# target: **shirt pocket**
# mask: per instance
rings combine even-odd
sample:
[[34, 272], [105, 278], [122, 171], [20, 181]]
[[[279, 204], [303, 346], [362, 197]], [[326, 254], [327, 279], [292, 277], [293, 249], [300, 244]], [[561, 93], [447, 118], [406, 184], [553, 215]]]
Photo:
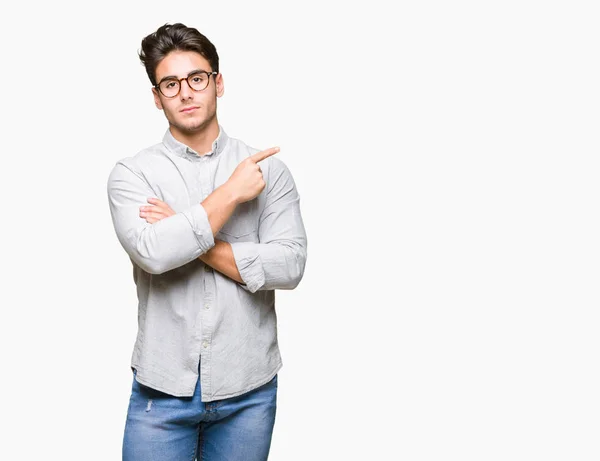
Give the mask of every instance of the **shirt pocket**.
[[218, 232], [221, 236], [223, 240], [233, 243], [239, 241], [258, 241], [258, 208], [256, 199], [238, 205], [233, 213], [227, 221]]

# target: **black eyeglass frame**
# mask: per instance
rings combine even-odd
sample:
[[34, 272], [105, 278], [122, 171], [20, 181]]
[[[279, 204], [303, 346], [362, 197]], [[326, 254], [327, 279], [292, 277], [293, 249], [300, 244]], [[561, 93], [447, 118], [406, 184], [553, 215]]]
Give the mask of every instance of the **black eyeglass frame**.
[[[195, 71], [190, 74], [186, 77], [180, 78], [170, 78], [162, 80], [154, 86], [164, 97], [169, 99], [177, 97], [181, 91], [182, 81], [186, 80], [189, 87], [191, 89], [195, 92], [200, 92], [205, 90], [208, 86], [210, 82], [210, 75], [218, 75], [218, 72], [214, 71], [210, 72], [206, 71]], [[171, 82], [177, 81], [179, 87], [176, 94], [172, 96], [168, 96], [164, 94], [160, 87], [161, 83], [166, 81]], [[191, 84], [189, 79], [194, 77], [199, 74], [207, 74], [207, 82], [205, 87], [201, 89], [197, 90], [193, 88]]]

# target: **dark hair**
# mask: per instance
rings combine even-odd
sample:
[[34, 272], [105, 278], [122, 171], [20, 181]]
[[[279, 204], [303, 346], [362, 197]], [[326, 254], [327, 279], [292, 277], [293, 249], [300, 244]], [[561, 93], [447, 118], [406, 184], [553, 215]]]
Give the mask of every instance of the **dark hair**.
[[141, 45], [141, 50], [138, 54], [140, 59], [146, 70], [148, 76], [152, 84], [156, 86], [156, 69], [160, 62], [172, 51], [193, 51], [198, 53], [204, 57], [209, 63], [213, 71], [219, 72], [219, 59], [217, 51], [214, 45], [202, 34], [197, 29], [185, 26], [184, 24], [177, 23], [172, 25], [166, 24], [160, 27], [154, 32], [143, 38]]

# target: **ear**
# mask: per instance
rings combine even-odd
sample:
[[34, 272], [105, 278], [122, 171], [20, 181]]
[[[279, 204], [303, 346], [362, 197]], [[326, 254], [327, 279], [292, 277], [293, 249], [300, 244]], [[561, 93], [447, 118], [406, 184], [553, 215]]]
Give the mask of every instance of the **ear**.
[[215, 80], [216, 86], [216, 93], [217, 97], [222, 97], [224, 93], [224, 82], [223, 77], [221, 73], [220, 73], [216, 76]]
[[154, 101], [156, 106], [159, 110], [163, 110], [163, 107], [161, 102], [160, 97], [157, 90], [153, 86], [152, 91], [154, 97]]

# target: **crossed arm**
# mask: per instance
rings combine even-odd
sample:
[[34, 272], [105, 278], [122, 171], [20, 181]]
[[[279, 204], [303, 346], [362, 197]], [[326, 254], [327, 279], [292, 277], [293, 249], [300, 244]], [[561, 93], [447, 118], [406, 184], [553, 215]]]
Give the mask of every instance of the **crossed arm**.
[[[269, 184], [267, 184], [266, 203], [259, 220], [259, 243], [248, 242], [230, 243], [213, 238], [226, 219], [217, 226], [213, 225], [214, 217], [219, 214], [219, 208], [204, 203], [193, 206], [198, 207], [192, 215], [188, 210], [176, 214], [168, 204], [153, 197], [144, 197], [150, 205], [139, 206], [141, 192], [137, 193], [139, 214], [135, 219], [143, 218], [150, 227], [142, 230], [165, 232], [170, 235], [164, 235], [164, 242], [154, 242], [155, 252], [162, 252], [160, 257], [168, 261], [168, 265], [160, 264], [161, 269], [154, 273], [160, 273], [186, 263], [196, 258], [238, 283], [248, 291], [295, 288], [302, 278], [306, 261], [306, 236], [300, 212], [299, 197], [292, 177], [286, 166], [277, 159], [272, 159]], [[167, 224], [181, 219], [182, 213], [189, 220], [202, 248], [190, 251], [190, 244], [185, 251], [179, 248], [179, 242], [175, 233], [175, 225]], [[134, 232], [135, 241], [126, 248], [132, 257], [138, 257], [140, 252], [135, 250], [140, 248], [144, 249], [148, 246], [147, 242], [140, 242], [140, 233]], [[165, 254], [168, 248], [182, 253], [178, 259], [171, 253]], [[120, 233], [131, 234], [131, 227], [124, 229]], [[185, 224], [181, 221], [178, 228]], [[206, 224], [210, 223], [210, 231]]]
[[[214, 239], [215, 245], [205, 253], [198, 257], [201, 261], [230, 278], [240, 283], [244, 283], [236, 264], [231, 246], [228, 242], [216, 239]], [[148, 202], [152, 205], [144, 206], [140, 206], [140, 217], [145, 219], [148, 223], [152, 224], [176, 214], [168, 204], [156, 198], [149, 197]]]

